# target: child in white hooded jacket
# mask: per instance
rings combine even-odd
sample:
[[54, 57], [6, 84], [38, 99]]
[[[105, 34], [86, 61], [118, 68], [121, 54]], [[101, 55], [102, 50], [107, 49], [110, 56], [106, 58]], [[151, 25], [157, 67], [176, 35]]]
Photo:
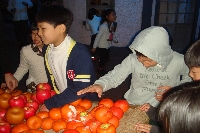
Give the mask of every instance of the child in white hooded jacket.
[[130, 46], [133, 53], [124, 59], [121, 64], [117, 65], [113, 70], [99, 79], [95, 81], [94, 85], [88, 87], [82, 90], [77, 93], [79, 95], [83, 94], [87, 92], [97, 92], [99, 97], [101, 97], [102, 93], [110, 89], [115, 88], [123, 82], [127, 78], [129, 74], [132, 74], [131, 84], [130, 85], [130, 89], [125, 93], [124, 97], [130, 104], [137, 105], [142, 105], [148, 102], [152, 106], [157, 108], [161, 100], [163, 100], [163, 94], [171, 88], [185, 82], [192, 81], [188, 74], [189, 73], [189, 69], [186, 65], [184, 61], [184, 56], [172, 50], [169, 44], [169, 39], [168, 32], [162, 27], [154, 26], [147, 28], [140, 32], [136, 37]]

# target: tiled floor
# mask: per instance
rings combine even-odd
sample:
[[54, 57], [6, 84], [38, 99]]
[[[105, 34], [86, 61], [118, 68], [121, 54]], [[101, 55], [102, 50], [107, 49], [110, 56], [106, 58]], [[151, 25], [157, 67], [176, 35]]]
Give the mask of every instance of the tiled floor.
[[[19, 52], [18, 45], [14, 32], [14, 28], [11, 21], [5, 21], [4, 24], [5, 35], [6, 41], [1, 45], [0, 46], [3, 52], [1, 55], [1, 62], [7, 62], [8, 66], [0, 66], [3, 68], [8, 67], [12, 69], [13, 71], [14, 72], [18, 66], [19, 62]], [[131, 52], [128, 48], [129, 47], [111, 47], [110, 55], [110, 59], [107, 63], [105, 67], [105, 70], [109, 71], [111, 70], [118, 64]], [[123, 99], [124, 92], [125, 93], [128, 89], [130, 84], [130, 80], [131, 76], [128, 76], [126, 80], [120, 85], [117, 88], [109, 90], [110, 91], [105, 92], [102, 98], [104, 98], [108, 97], [114, 100]], [[19, 82], [19, 86], [18, 89], [20, 89], [24, 91], [26, 91], [25, 85], [25, 81], [27, 77], [27, 75], [25, 75], [23, 79]], [[94, 61], [94, 62], [95, 69], [98, 63], [97, 61]], [[98, 79], [100, 75], [97, 72], [97, 74]]]

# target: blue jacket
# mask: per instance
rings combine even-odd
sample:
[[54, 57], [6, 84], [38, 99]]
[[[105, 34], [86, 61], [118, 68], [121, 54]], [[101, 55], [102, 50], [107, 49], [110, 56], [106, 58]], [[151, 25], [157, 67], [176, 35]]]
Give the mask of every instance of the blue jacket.
[[[99, 99], [97, 95], [97, 93], [88, 93], [78, 96], [76, 93], [80, 90], [87, 87], [92, 84], [93, 84], [96, 79], [96, 76], [90, 54], [88, 50], [85, 45], [78, 43], [74, 42], [70, 45], [71, 51], [70, 49], [67, 62], [66, 73], [66, 78], [68, 86], [61, 94], [58, 89], [54, 80], [53, 74], [52, 74], [48, 63], [47, 56], [48, 51], [49, 53], [48, 47], [51, 47], [47, 45], [46, 44], [43, 48], [43, 55], [45, 55], [45, 67], [47, 74], [49, 85], [50, 83], [52, 87], [57, 93], [57, 94], [50, 98], [44, 101], [44, 103], [49, 110], [52, 108], [61, 107], [80, 98], [85, 98], [94, 101], [98, 101]], [[71, 72], [71, 73], [68, 72], [72, 71]]]

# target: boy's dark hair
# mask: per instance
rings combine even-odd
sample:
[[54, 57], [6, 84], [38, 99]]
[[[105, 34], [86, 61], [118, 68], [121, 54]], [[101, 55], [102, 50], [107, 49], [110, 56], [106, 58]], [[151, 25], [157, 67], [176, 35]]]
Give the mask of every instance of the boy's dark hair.
[[94, 15], [95, 15], [99, 12], [94, 8], [90, 8], [88, 14], [88, 19], [91, 20], [93, 19]]
[[36, 22], [32, 22], [31, 25], [30, 29], [30, 33], [34, 30], [38, 30], [37, 23]]
[[148, 59], [148, 57], [139, 52], [135, 50], [134, 50], [136, 54], [137, 57], [147, 57]]
[[48, 5], [50, 6], [46, 6], [41, 9], [36, 16], [36, 21], [37, 23], [44, 22], [48, 23], [54, 26], [55, 27], [61, 24], [64, 24], [66, 27], [66, 33], [68, 33], [70, 27], [73, 21], [73, 16], [72, 12], [68, 9], [63, 7], [64, 6], [54, 5]]
[[185, 62], [186, 64], [189, 68], [196, 67], [200, 67], [200, 40], [199, 40], [195, 42], [187, 51], [184, 58], [185, 58]]

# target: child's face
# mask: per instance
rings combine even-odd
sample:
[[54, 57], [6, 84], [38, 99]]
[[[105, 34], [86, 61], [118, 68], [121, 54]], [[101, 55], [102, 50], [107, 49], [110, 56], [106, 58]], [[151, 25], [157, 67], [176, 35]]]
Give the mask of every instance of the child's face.
[[147, 68], [156, 66], [157, 64], [157, 62], [153, 60], [146, 57], [141, 56], [137, 56], [138, 61], [142, 63], [144, 67], [145, 66]]
[[105, 17], [111, 22], [117, 21], [116, 20], [117, 17], [115, 12], [111, 12], [108, 16]]
[[54, 44], [54, 46], [58, 46], [63, 40], [61, 38], [63, 31], [61, 34], [61, 31], [59, 27], [59, 26], [54, 27], [54, 26], [50, 24], [45, 22], [40, 22], [42, 23], [38, 23], [38, 26], [39, 30], [38, 34], [41, 38], [44, 44]]
[[44, 45], [41, 39], [38, 34], [38, 30], [32, 30], [31, 36], [32, 38], [33, 43], [38, 46], [43, 46]]
[[200, 80], [200, 67], [192, 67], [194, 68], [190, 68], [189, 76], [194, 80]]

